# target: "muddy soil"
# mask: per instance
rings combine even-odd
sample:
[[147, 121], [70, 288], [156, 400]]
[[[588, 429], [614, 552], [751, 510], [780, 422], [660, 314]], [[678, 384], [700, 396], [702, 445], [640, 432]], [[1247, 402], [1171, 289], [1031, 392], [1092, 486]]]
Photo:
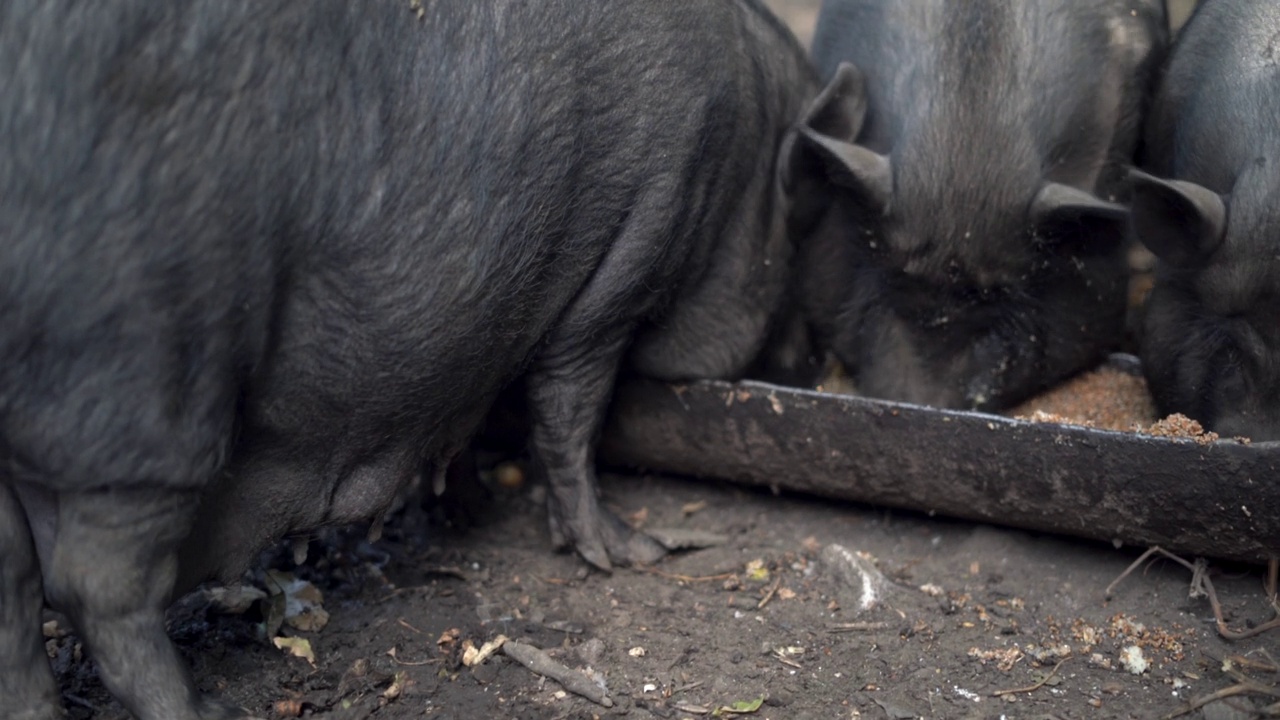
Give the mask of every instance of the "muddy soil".
[[[649, 527], [694, 529], [722, 535], [724, 545], [677, 553], [649, 570], [591, 571], [573, 555], [551, 552], [539, 487], [495, 488], [493, 498], [467, 531], [439, 521], [424, 530], [393, 522], [379, 543], [369, 544], [356, 531], [311, 543], [311, 561], [297, 568], [284, 548], [272, 563], [317, 584], [330, 619], [322, 630], [307, 632], [285, 626], [281, 635], [309, 640], [315, 664], [262, 641], [262, 603], [239, 615], [223, 613], [202, 594], [189, 598], [172, 612], [172, 631], [205, 691], [215, 692], [266, 717], [380, 718], [699, 718], [736, 703], [764, 702], [743, 718], [1156, 718], [1180, 711], [1188, 701], [1236, 684], [1226, 666], [1235, 655], [1265, 664], [1280, 656], [1278, 632], [1231, 644], [1217, 637], [1207, 601], [1187, 596], [1191, 574], [1171, 561], [1157, 562], [1123, 580], [1108, 600], [1104, 591], [1136, 557], [1138, 550], [820, 500], [752, 491], [724, 483], [630, 475], [605, 476], [605, 501], [621, 515]], [[500, 635], [543, 649], [557, 662], [592, 677], [614, 705], [608, 709], [533, 673], [500, 651], [475, 667], [463, 665], [464, 645], [480, 646]], [[127, 717], [102, 690], [71, 635], [52, 641], [74, 719]], [[1259, 568], [1210, 568], [1229, 623], [1241, 630], [1272, 618]], [[1244, 665], [1244, 672], [1269, 688], [1276, 676]], [[877, 594], [872, 608], [861, 608], [868, 586]]]
[[[397, 517], [376, 544], [364, 541], [362, 528], [312, 540], [308, 561], [296, 566], [287, 546], [270, 553], [266, 565], [293, 573], [322, 595], [308, 621], [274, 630], [281, 617], [262, 599], [233, 614], [207, 590], [181, 601], [170, 614], [170, 628], [202, 687], [266, 717], [379, 718], [759, 718], [1155, 718], [1179, 713], [1193, 700], [1235, 685], [1244, 677], [1275, 694], [1280, 630], [1232, 643], [1218, 637], [1208, 601], [1189, 595], [1191, 572], [1169, 560], [1155, 561], [1123, 580], [1109, 599], [1105, 591], [1142, 551], [837, 502], [761, 492], [719, 482], [614, 473], [602, 479], [606, 504], [638, 526], [702, 531], [720, 536], [716, 546], [676, 553], [653, 568], [602, 573], [550, 547], [539, 485], [491, 483], [491, 497], [463, 524], [413, 515]], [[72, 720], [127, 718], [101, 685], [74, 635], [62, 623], [48, 626], [49, 646]], [[1242, 630], [1273, 618], [1261, 568], [1208, 566], [1229, 626]], [[542, 649], [555, 664], [579, 673], [612, 707], [566, 691], [561, 683], [533, 673], [501, 650], [472, 666], [466, 652], [500, 636]], [[1191, 717], [1243, 718], [1276, 699], [1257, 692], [1193, 711]], [[815, 0], [772, 0], [806, 42], [816, 13]], [[314, 660], [298, 657], [266, 637], [306, 640]], [[260, 589], [279, 583], [259, 568], [249, 580]]]

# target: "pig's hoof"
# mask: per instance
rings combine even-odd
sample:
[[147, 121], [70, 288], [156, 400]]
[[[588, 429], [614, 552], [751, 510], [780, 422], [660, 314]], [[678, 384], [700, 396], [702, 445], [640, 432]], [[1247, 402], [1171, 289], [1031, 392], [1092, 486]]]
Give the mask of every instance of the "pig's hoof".
[[604, 513], [600, 524], [603, 542], [609, 558], [615, 565], [645, 565], [653, 563], [665, 555], [667, 551], [657, 541], [645, 534], [632, 529], [611, 513]]
[[637, 532], [632, 532], [626, 543], [625, 556], [627, 565], [648, 565], [657, 561], [666, 555], [668, 551], [650, 536]]
[[610, 572], [615, 565], [640, 565], [651, 564], [665, 555], [667, 551], [654, 539], [632, 529], [611, 513], [601, 510], [586, 521], [577, 521], [559, 517], [554, 511], [549, 515], [553, 544], [560, 549], [572, 548], [589, 563], [599, 569]]
[[608, 572], [612, 570], [613, 564], [606, 549], [605, 545], [598, 536], [588, 533], [576, 540], [573, 546], [582, 558], [598, 569]]

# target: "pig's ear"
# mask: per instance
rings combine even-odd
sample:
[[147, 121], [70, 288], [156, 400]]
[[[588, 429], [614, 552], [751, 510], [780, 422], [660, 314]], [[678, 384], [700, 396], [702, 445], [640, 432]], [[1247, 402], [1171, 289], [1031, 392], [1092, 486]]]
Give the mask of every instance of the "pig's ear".
[[856, 67], [849, 63], [841, 63], [830, 81], [808, 107], [796, 125], [784, 140], [779, 157], [779, 173], [783, 188], [789, 193], [795, 194], [799, 185], [808, 180], [818, 180], [821, 186], [831, 183], [862, 193], [873, 203], [886, 208], [892, 185], [892, 179], [887, 158], [854, 144], [863, 124], [867, 108], [864, 76]]
[[1190, 182], [1174, 180], [1163, 180], [1137, 170], [1131, 170], [1132, 196], [1132, 228], [1137, 239], [1163, 261], [1175, 267], [1192, 267], [1203, 263], [1218, 247], [1224, 238], [1227, 220], [1227, 207], [1222, 197], [1214, 191]]
[[800, 125], [828, 137], [851, 143], [857, 138], [865, 118], [867, 105], [864, 74], [849, 62], [842, 62], [827, 85], [810, 104], [800, 120]]
[[817, 166], [824, 174], [827, 181], [854, 194], [863, 208], [878, 213], [887, 213], [892, 196], [892, 169], [889, 158], [856, 144], [841, 141], [817, 133], [809, 128], [801, 128], [801, 141], [818, 161]]
[[1051, 242], [1056, 242], [1071, 238], [1078, 238], [1089, 243], [1118, 242], [1122, 239], [1129, 213], [1124, 206], [1102, 200], [1090, 193], [1061, 183], [1046, 182], [1032, 201], [1029, 212], [1031, 221], [1039, 236]]

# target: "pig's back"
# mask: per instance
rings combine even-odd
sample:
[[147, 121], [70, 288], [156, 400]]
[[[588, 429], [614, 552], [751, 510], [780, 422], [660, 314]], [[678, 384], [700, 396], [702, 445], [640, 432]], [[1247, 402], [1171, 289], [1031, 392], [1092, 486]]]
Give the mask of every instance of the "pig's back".
[[735, 20], [731, 3], [577, 3], [570, 13], [563, 3], [431, 3], [420, 20], [407, 3], [315, 3], [202, 2], [178, 6], [122, 1], [71, 10], [19, 1], [0, 8], [0, 85], [11, 100], [0, 114], [2, 240], [0, 273], [15, 280], [0, 290], [0, 410], [7, 456], [19, 459], [16, 473], [57, 488], [151, 482], [198, 487], [231, 451], [228, 443], [241, 419], [282, 442], [308, 435], [310, 447], [376, 454], [394, 436], [395, 451], [427, 454], [470, 431], [491, 396], [518, 372], [633, 215], [635, 196], [664, 187], [672, 198], [654, 233], [671, 247], [638, 248], [660, 291], [678, 271], [697, 232], [714, 232], [720, 219], [705, 202], [709, 182], [742, 182], [759, 149], [749, 133], [739, 135], [724, 107], [740, 102], [735, 64], [753, 49], [705, 27]]
[[[1120, 153], [1133, 148], [1139, 92], [1136, 69], [1146, 60], [1164, 19], [1158, 2], [1125, 0], [1013, 3], [990, 0], [958, 3], [933, 0], [855, 0], [824, 3], [813, 44], [813, 56], [822, 77], [829, 77], [841, 61], [850, 60], [867, 75], [869, 113], [859, 141], [877, 152], [889, 153], [907, 137], [914, 146], [938, 146], [950, 155], [969, 147], [986, 156], [993, 147], [1023, 147], [1038, 157], [1002, 158], [1010, 168], [1031, 162], [1064, 174], [1088, 174], [1113, 145], [1121, 144]], [[959, 139], [946, 128], [960, 126], [979, 136]], [[1082, 157], [1089, 158], [1081, 169], [1060, 168]], [[1072, 184], [1081, 184], [1077, 178], [1063, 178]], [[1117, 139], [1117, 128], [1127, 135]]]
[[1276, 91], [1280, 84], [1280, 6], [1267, 0], [1240, 0], [1232, 2], [1205, 2], [1200, 5], [1175, 44], [1155, 102], [1147, 137], [1155, 172], [1164, 175], [1189, 178], [1220, 193], [1230, 192], [1238, 175], [1259, 158], [1275, 162], [1280, 149], [1280, 94]]

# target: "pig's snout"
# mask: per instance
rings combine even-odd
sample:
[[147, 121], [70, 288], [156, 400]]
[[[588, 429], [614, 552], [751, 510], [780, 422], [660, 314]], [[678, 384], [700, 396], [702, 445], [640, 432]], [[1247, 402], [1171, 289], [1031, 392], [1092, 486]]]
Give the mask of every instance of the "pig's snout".
[[1012, 348], [995, 336], [986, 336], [975, 343], [971, 357], [970, 376], [965, 386], [963, 405], [969, 409], [986, 411], [1002, 409], [1007, 373], [1014, 360]]

